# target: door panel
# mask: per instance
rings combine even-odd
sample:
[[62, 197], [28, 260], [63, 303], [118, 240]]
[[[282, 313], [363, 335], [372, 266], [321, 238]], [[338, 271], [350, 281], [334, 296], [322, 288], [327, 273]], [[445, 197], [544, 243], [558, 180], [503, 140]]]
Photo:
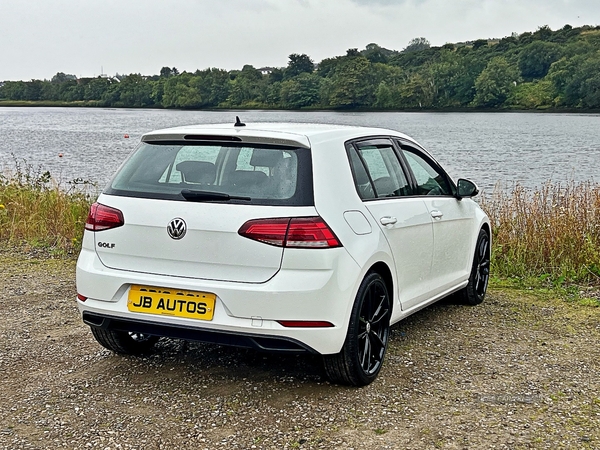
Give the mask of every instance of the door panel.
[[403, 311], [430, 298], [432, 286], [430, 282], [431, 266], [433, 255], [433, 225], [431, 216], [423, 200], [417, 197], [409, 197], [414, 193], [402, 166], [397, 151], [389, 139], [379, 138], [355, 143], [347, 147], [358, 194], [365, 202], [366, 207], [382, 231], [389, 244], [394, 261], [397, 280], [396, 295]]
[[473, 203], [469, 201], [460, 201], [452, 195], [452, 187], [446, 174], [437, 164], [415, 149], [403, 145], [402, 153], [410, 168], [416, 183], [416, 191], [425, 204], [433, 222], [433, 232], [434, 246], [431, 270], [431, 281], [434, 295], [439, 294], [459, 284], [468, 278], [471, 247], [471, 237], [473, 233]]
[[[390, 246], [394, 260], [397, 279], [397, 290], [396, 294], [401, 304], [402, 309], [405, 310], [426, 300], [432, 296], [430, 279], [433, 254], [433, 226], [431, 217], [424, 202], [419, 198], [399, 198], [391, 200], [374, 201], [366, 203], [367, 208], [380, 227]], [[386, 221], [389, 225], [383, 225]]]
[[434, 247], [432, 267], [432, 279], [435, 280], [436, 290], [436, 295], [450, 288], [467, 279], [469, 274], [471, 253], [471, 238], [473, 234], [473, 219], [472, 202], [466, 201], [460, 201], [452, 197], [432, 197], [424, 196], [423, 199], [431, 215], [438, 215], [433, 221], [433, 227]]

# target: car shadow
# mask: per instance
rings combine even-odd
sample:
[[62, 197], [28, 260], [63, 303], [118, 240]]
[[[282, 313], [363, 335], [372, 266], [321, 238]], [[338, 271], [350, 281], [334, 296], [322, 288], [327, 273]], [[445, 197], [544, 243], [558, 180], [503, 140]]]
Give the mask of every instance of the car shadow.
[[[140, 358], [126, 357], [138, 360], [140, 365], [149, 364], [162, 373], [161, 368], [202, 375], [217, 377], [222, 380], [235, 381], [250, 379], [256, 382], [274, 380], [313, 384], [328, 383], [320, 356], [306, 353], [269, 353], [247, 348], [239, 348], [177, 339], [161, 338], [151, 353]], [[458, 306], [455, 298], [446, 298], [414, 314], [391, 327], [389, 347], [400, 350], [406, 342], [418, 341], [419, 336], [434, 324], [448, 319], [448, 317], [458, 312], [464, 306]], [[384, 369], [388, 362], [384, 362]]]

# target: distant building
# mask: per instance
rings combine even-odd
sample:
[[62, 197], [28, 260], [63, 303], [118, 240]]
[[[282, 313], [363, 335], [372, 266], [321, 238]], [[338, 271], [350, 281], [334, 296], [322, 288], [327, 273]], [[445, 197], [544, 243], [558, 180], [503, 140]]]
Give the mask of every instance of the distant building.
[[262, 75], [268, 75], [272, 73], [274, 69], [275, 68], [269, 67], [264, 67], [257, 69], [257, 70], [261, 72]]

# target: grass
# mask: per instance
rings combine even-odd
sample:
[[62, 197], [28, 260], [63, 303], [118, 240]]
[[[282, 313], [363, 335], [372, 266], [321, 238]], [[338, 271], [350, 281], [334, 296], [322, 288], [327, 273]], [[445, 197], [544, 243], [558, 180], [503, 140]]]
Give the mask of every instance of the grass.
[[15, 170], [10, 173], [0, 174], [0, 241], [1, 245], [43, 247], [57, 253], [76, 253], [80, 247], [83, 228], [92, 199], [93, 184], [82, 180], [74, 180], [61, 187], [51, 179], [50, 173], [15, 160]]

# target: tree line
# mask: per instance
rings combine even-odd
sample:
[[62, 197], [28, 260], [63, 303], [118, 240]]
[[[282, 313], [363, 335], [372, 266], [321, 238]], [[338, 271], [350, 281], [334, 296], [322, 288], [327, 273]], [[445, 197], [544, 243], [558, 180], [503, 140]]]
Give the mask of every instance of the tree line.
[[343, 55], [324, 59], [316, 65], [307, 54], [292, 54], [286, 67], [260, 70], [250, 65], [231, 71], [215, 68], [180, 73], [176, 68], [163, 67], [158, 75], [146, 76], [139, 74], [111, 77], [81, 78], [58, 72], [51, 80], [7, 81], [0, 83], [0, 100], [28, 102], [59, 102], [107, 107], [147, 107], [200, 109], [204, 108], [361, 109], [398, 110], [430, 109], [435, 110], [472, 108], [493, 109], [600, 109], [600, 26], [565, 27], [554, 32], [547, 25], [532, 31], [493, 40], [482, 39], [471, 42], [432, 47], [425, 38], [415, 38], [401, 51], [390, 50], [371, 43], [364, 50], [350, 49]]

